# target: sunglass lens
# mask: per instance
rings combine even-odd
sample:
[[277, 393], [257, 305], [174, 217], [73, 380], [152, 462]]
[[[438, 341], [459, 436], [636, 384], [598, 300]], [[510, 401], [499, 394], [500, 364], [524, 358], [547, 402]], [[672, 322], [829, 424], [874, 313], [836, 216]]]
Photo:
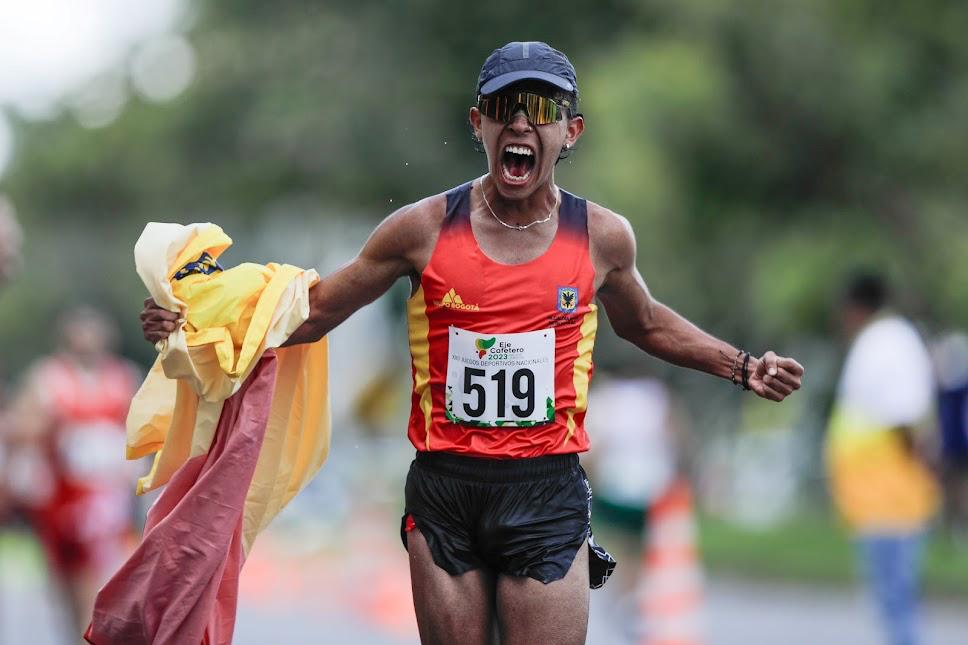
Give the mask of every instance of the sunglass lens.
[[481, 97], [479, 101], [479, 109], [487, 117], [504, 122], [509, 122], [519, 106], [523, 105], [531, 122], [535, 125], [543, 125], [555, 122], [561, 119], [562, 115], [561, 108], [553, 99], [532, 93], [514, 93], [485, 97]]

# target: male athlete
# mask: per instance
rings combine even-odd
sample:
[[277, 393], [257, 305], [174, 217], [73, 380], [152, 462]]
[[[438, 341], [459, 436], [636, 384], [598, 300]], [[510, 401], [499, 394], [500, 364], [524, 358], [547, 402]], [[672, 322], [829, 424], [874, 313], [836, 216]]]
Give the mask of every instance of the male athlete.
[[[799, 387], [803, 368], [794, 360], [768, 352], [758, 359], [708, 335], [651, 297], [635, 265], [635, 238], [626, 219], [556, 187], [554, 164], [572, 149], [583, 132], [575, 70], [564, 54], [541, 42], [511, 42], [488, 56], [478, 78], [478, 104], [470, 109], [470, 123], [487, 156], [488, 172], [483, 177], [397, 210], [377, 227], [357, 257], [311, 288], [311, 315], [287, 343], [315, 342], [405, 276], [412, 284], [408, 314], [414, 385], [408, 435], [418, 452], [407, 481], [402, 533], [410, 555], [413, 595], [421, 640], [425, 643], [489, 644], [495, 624], [502, 644], [584, 643], [590, 585], [601, 585], [614, 561], [590, 540], [590, 492], [577, 456], [590, 446], [583, 426], [597, 320], [596, 296], [619, 334], [653, 356], [734, 381], [762, 397], [780, 401]], [[179, 314], [160, 310], [149, 298], [142, 316], [145, 339], [155, 343], [173, 331]]]

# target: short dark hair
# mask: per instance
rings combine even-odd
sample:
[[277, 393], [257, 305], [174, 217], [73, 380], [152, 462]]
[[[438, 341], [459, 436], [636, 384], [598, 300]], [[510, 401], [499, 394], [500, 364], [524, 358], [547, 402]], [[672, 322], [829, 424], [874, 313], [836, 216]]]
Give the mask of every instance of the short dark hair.
[[844, 292], [844, 300], [847, 304], [857, 306], [873, 312], [881, 309], [887, 305], [889, 300], [889, 289], [885, 278], [879, 273], [868, 270], [859, 270], [854, 272], [848, 280]]

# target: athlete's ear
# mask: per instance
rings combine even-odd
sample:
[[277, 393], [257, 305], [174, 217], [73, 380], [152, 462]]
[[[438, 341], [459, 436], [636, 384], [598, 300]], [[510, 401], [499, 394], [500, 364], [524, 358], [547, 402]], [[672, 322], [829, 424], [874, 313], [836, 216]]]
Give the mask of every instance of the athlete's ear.
[[478, 108], [476, 106], [470, 108], [469, 119], [475, 135], [479, 141], [483, 141], [482, 120], [481, 114]]
[[578, 139], [582, 134], [584, 127], [584, 122], [582, 114], [578, 114], [568, 120], [566, 132], [565, 143], [566, 148], [573, 148]]

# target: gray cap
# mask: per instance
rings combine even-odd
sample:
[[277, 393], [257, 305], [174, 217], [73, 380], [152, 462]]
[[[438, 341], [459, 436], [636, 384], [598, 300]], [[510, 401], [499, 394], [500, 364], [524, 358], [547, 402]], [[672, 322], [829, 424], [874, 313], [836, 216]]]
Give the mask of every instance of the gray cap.
[[484, 95], [492, 94], [516, 82], [524, 80], [536, 80], [545, 82], [578, 96], [577, 80], [575, 69], [564, 54], [543, 42], [536, 41], [522, 42], [515, 41], [495, 50], [484, 62], [477, 84], [478, 93]]

